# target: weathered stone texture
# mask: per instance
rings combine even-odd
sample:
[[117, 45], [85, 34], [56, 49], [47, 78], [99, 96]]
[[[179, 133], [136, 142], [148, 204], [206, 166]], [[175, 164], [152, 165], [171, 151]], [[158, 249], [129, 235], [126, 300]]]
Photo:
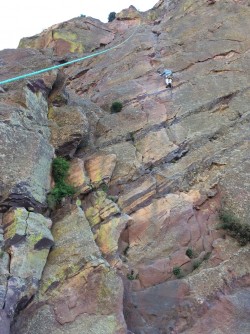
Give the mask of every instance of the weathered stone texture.
[[57, 24], [48, 29], [44, 30], [41, 34], [22, 39], [19, 44], [19, 48], [52, 49], [55, 56], [63, 57], [68, 55], [71, 53], [77, 53], [90, 52], [103, 45], [109, 44], [114, 39], [114, 34], [100, 21], [89, 17], [87, 18], [81, 17], [59, 24]]
[[80, 194], [88, 192], [91, 188], [90, 184], [90, 180], [84, 167], [84, 161], [78, 158], [75, 158], [70, 161], [70, 166], [67, 178], [67, 182], [71, 185], [75, 187], [76, 192]]
[[41, 286], [42, 291], [46, 291], [51, 285], [62, 281], [69, 277], [74, 275], [80, 271], [88, 262], [95, 261], [100, 257], [100, 252], [93, 239], [93, 235], [90, 229], [89, 224], [85, 217], [84, 213], [81, 208], [75, 205], [68, 205], [58, 211], [53, 219], [54, 223], [52, 229], [52, 233], [55, 243], [53, 248], [49, 255], [42, 279]]
[[3, 215], [2, 225], [4, 230], [4, 248], [7, 253], [3, 252], [1, 254], [0, 287], [0, 300], [2, 308], [0, 326], [1, 331], [8, 333], [7, 328], [17, 309], [22, 310], [34, 296], [37, 290], [47, 258], [50, 249], [54, 242], [50, 231], [51, 225], [51, 220], [44, 217], [40, 214], [29, 212], [23, 208], [12, 209]]
[[108, 183], [110, 180], [112, 176], [116, 163], [116, 155], [114, 154], [96, 154], [92, 156], [91, 156], [85, 160], [85, 167], [91, 181], [94, 186], [98, 186], [102, 183]]
[[[46, 205], [46, 194], [50, 187], [50, 165], [53, 155], [53, 149], [49, 142], [49, 133], [47, 117], [48, 110], [47, 97], [56, 78], [56, 71], [49, 74], [44, 74], [38, 79], [33, 79], [9, 84], [6, 91], [0, 93], [0, 144], [1, 148], [0, 177], [0, 199], [2, 210], [15, 205], [29, 207], [34, 207], [39, 210]], [[1, 79], [25, 73], [36, 70], [42, 66], [47, 67], [51, 65], [51, 61], [39, 52], [34, 50], [5, 50], [1, 52], [1, 70]]]
[[[249, 85], [250, 9], [248, 0], [207, 1], [183, 0], [160, 0], [151, 11], [139, 12], [133, 6], [119, 13], [113, 22], [106, 24], [90, 18], [77, 18], [52, 27], [41, 34], [21, 41], [19, 51], [3, 51], [0, 65], [3, 72], [1, 78], [37, 68], [39, 63], [50, 66], [52, 62], [64, 62], [75, 54], [116, 46], [133, 34], [129, 41], [103, 54], [72, 65], [32, 81], [3, 87], [0, 91], [0, 109], [4, 159], [0, 169], [0, 199], [3, 212], [13, 205], [21, 205], [39, 210], [45, 207], [45, 196], [50, 186], [50, 168], [53, 150], [49, 143], [50, 138], [57, 153], [69, 157], [71, 165], [67, 181], [76, 187], [76, 196], [63, 202], [52, 215], [54, 224], [52, 228], [55, 244], [49, 255], [43, 274], [41, 288], [31, 303], [18, 294], [31, 286], [29, 296], [34, 295], [37, 286], [33, 281], [23, 284], [23, 264], [27, 256], [20, 257], [19, 250], [30, 252], [29, 239], [25, 237], [25, 221], [10, 225], [5, 224], [5, 240], [0, 228], [0, 245], [3, 251], [0, 281], [0, 305], [4, 308], [6, 291], [11, 305], [19, 304], [22, 311], [15, 315], [10, 334], [37, 334], [48, 332], [55, 334], [74, 334], [83, 332], [97, 334], [229, 334], [249, 334], [249, 291], [250, 281], [249, 244], [241, 247], [237, 241], [218, 227], [220, 223], [219, 213], [222, 208], [237, 216], [240, 222], [249, 224], [250, 185], [249, 180], [249, 151], [250, 90]], [[164, 79], [158, 75], [166, 68], [173, 70], [173, 89], [166, 89]], [[124, 108], [118, 113], [111, 113], [110, 108], [114, 101], [120, 101]], [[6, 252], [5, 245], [13, 249], [17, 262]], [[4, 314], [0, 313], [5, 332], [9, 321]], [[9, 265], [17, 275], [8, 279]], [[21, 47], [42, 49], [43, 55], [38, 51]]]
[[83, 140], [87, 141], [89, 125], [83, 109], [78, 107], [64, 106], [59, 107], [51, 106], [49, 112], [49, 119], [50, 121], [49, 125], [51, 132], [51, 143], [55, 148], [58, 155], [63, 156], [73, 156], [77, 148]]
[[[51, 290], [45, 301], [44, 297], [40, 297], [40, 303], [32, 303], [22, 314], [12, 328], [12, 333], [15, 334], [23, 333], [38, 334], [44, 333], [44, 330], [57, 334], [72, 334], [79, 333], [83, 330], [93, 334], [102, 334], [106, 333], [115, 334], [126, 334], [126, 326], [122, 312], [122, 307], [123, 289], [121, 281], [113, 271], [108, 269], [103, 266], [98, 266], [100, 267], [87, 269], [67, 280], [61, 285]], [[26, 319], [25, 323], [22, 319]]]

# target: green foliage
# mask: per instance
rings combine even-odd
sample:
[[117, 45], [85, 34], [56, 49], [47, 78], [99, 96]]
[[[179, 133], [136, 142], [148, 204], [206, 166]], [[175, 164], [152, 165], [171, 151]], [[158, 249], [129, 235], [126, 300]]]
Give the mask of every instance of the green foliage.
[[55, 181], [55, 183], [59, 183], [63, 181], [67, 175], [70, 165], [68, 161], [65, 159], [61, 157], [58, 157], [54, 159], [52, 163], [52, 174]]
[[135, 275], [134, 271], [132, 270], [130, 271], [132, 272], [127, 274], [127, 278], [130, 280], [134, 280], [139, 279], [139, 274]]
[[108, 17], [108, 22], [112, 22], [116, 17], [116, 12], [111, 12]]
[[183, 276], [182, 272], [180, 267], [174, 267], [172, 272], [173, 272], [174, 275], [178, 278], [182, 278]]
[[186, 254], [190, 259], [194, 257], [194, 253], [192, 249], [190, 248], [188, 248], [186, 252]]
[[66, 197], [71, 196], [75, 193], [74, 187], [71, 187], [73, 186], [67, 184], [63, 181], [59, 182], [61, 183], [56, 183], [56, 186], [52, 189], [51, 194], [54, 198], [56, 202], [59, 202], [62, 198]]
[[195, 270], [195, 269], [199, 268], [202, 262], [203, 261], [197, 260], [193, 263], [193, 270]]
[[102, 183], [100, 186], [101, 190], [106, 193], [108, 192], [108, 185], [106, 183]]
[[218, 227], [219, 228], [226, 230], [230, 236], [234, 237], [239, 243], [242, 246], [246, 245], [250, 240], [250, 227], [248, 224], [244, 224], [240, 223], [238, 218], [233, 214], [231, 212], [225, 211], [221, 211], [219, 215], [219, 216], [221, 223]]
[[78, 198], [77, 197], [76, 204], [78, 207], [81, 207], [81, 200]]
[[210, 257], [212, 253], [213, 252], [208, 252], [204, 255], [203, 260], [206, 261], [210, 258]]
[[132, 142], [136, 141], [135, 140], [135, 137], [133, 132], [130, 132], [129, 135]]
[[47, 201], [50, 208], [54, 208], [56, 204], [60, 203], [60, 202], [62, 198], [74, 195], [75, 191], [74, 187], [70, 185], [65, 182], [65, 179], [67, 176], [70, 165], [68, 161], [62, 157], [58, 157], [53, 160], [52, 165], [52, 174], [55, 182], [55, 186], [50, 193], [47, 198]]
[[127, 274], [127, 278], [130, 280], [134, 280], [134, 276], [130, 274]]
[[47, 202], [48, 206], [50, 209], [54, 209], [57, 203], [56, 199], [54, 197], [50, 192], [47, 196]]
[[111, 113], [117, 113], [121, 111], [123, 107], [122, 103], [118, 101], [114, 101], [116, 102], [113, 102], [110, 109], [111, 111]]

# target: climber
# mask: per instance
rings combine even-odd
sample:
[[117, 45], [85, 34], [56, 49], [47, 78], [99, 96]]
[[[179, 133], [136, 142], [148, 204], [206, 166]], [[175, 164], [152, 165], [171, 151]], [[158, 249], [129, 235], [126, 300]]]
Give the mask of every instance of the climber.
[[173, 72], [171, 70], [165, 69], [161, 75], [160, 73], [160, 76], [164, 76], [165, 77], [166, 87], [167, 89], [168, 87], [172, 88], [173, 74]]

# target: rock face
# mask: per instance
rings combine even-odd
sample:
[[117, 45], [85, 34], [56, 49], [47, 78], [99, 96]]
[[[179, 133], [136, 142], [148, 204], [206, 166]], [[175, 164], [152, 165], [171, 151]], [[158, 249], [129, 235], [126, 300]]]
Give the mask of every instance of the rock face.
[[49, 29], [47, 29], [40, 34], [32, 37], [22, 39], [19, 44], [19, 48], [52, 49], [54, 56], [64, 57], [65, 54], [76, 53], [90, 52], [111, 42], [114, 38], [114, 34], [106, 25], [95, 19], [91, 18], [83, 18], [81, 17], [70, 20], [70, 21], [55, 25]]
[[87, 119], [82, 108], [76, 107], [64, 106], [56, 107], [51, 105], [49, 114], [51, 135], [51, 144], [55, 147], [57, 155], [64, 156], [73, 156], [77, 148], [87, 137], [89, 124]]
[[[160, 0], [150, 11], [142, 13], [132, 6], [118, 14], [113, 22], [105, 24], [95, 19], [81, 17], [56, 25], [33, 37], [22, 39], [18, 50], [5, 50], [0, 53], [1, 79], [35, 70], [90, 52], [113, 48], [106, 53], [34, 78], [2, 86], [0, 90], [0, 137], [1, 141], [0, 188], [0, 258], [0, 332], [6, 334], [74, 334], [78, 333], [109, 334], [250, 334], [250, 275], [249, 242], [243, 246], [227, 232], [220, 228], [222, 210], [249, 227], [249, 152], [250, 88], [249, 83], [250, 13], [249, 0], [229, 1]], [[52, 211], [47, 209], [46, 196], [51, 189], [51, 164], [54, 153], [71, 160], [67, 182], [75, 187], [75, 196], [65, 199]], [[174, 72], [173, 89], [166, 89], [164, 79], [158, 74], [166, 68]], [[110, 107], [114, 101], [120, 101], [124, 107], [117, 113], [112, 113]]]
[[[50, 187], [50, 165], [53, 155], [53, 148], [49, 141], [49, 132], [47, 115], [48, 113], [48, 105], [47, 98], [52, 86], [56, 79], [56, 73], [52, 72], [26, 82], [19, 82], [10, 84], [6, 90], [0, 94], [0, 117], [1, 121], [0, 140], [1, 147], [0, 166], [0, 189], [1, 209], [3, 210], [14, 205], [29, 207], [34, 207], [39, 210], [45, 205], [46, 197], [46, 193]], [[1, 72], [1, 81], [11, 76], [20, 75], [26, 72], [30, 72], [38, 69], [42, 66], [47, 67], [51, 65], [51, 61], [49, 60], [39, 52], [34, 50], [6, 50], [1, 52]]]
[[1, 258], [2, 262], [1, 269], [1, 284], [0, 288], [1, 294], [1, 307], [3, 308], [0, 321], [1, 330], [8, 332], [8, 324], [17, 310], [26, 306], [29, 301], [33, 298], [38, 288], [38, 284], [42, 274], [50, 248], [54, 243], [50, 230], [52, 222], [44, 217], [40, 214], [29, 212], [22, 207], [17, 209], [12, 209], [5, 213], [2, 218], [4, 249], [1, 253]]
[[48, 294], [46, 300], [42, 295], [37, 302], [30, 305], [13, 326], [11, 332], [17, 334], [21, 332], [26, 333], [39, 334], [44, 333], [44, 330], [59, 334], [65, 333], [69, 334], [80, 333], [82, 330], [92, 334], [112, 333], [116, 334], [126, 334], [125, 325], [122, 310], [122, 299], [123, 291], [121, 279], [118, 278], [115, 273], [104, 266], [100, 266], [96, 268], [89, 268], [74, 276], [70, 280], [66, 280], [63, 284], [52, 290], [54, 291]]

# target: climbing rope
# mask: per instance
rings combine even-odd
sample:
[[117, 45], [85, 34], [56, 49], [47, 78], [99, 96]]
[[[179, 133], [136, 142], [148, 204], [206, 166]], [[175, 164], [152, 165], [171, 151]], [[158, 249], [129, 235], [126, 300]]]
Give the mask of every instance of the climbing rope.
[[0, 85], [6, 84], [12, 82], [27, 78], [33, 76], [56, 69], [69, 65], [79, 62], [83, 61], [83, 60], [91, 58], [110, 51], [124, 44], [133, 37], [133, 36], [136, 32], [140, 26], [140, 24], [135, 30], [126, 40], [119, 44], [115, 46], [109, 48], [105, 50], [100, 51], [86, 56], [72, 60], [62, 64], [56, 65], [50, 67], [44, 68], [40, 70], [28, 73], [15, 77], [0, 81]]

